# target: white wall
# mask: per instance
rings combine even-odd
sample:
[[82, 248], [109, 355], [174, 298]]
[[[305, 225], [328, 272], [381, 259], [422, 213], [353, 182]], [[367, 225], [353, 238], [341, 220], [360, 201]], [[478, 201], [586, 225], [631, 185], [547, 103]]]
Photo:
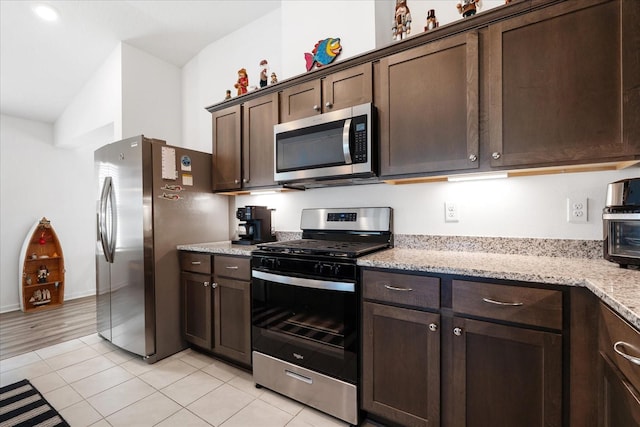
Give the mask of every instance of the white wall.
[[121, 139], [122, 131], [122, 48], [119, 44], [93, 76], [83, 87], [81, 91], [66, 108], [54, 125], [55, 145], [61, 147], [78, 147], [88, 144], [95, 144], [97, 139], [98, 146], [111, 141]]
[[[388, 206], [394, 207], [394, 232], [401, 234], [513, 237], [602, 240], [602, 225], [601, 214], [604, 207], [607, 183], [621, 179], [640, 176], [640, 167], [634, 167], [621, 171], [615, 171], [520, 177], [494, 180], [462, 182], [442, 182], [402, 185], [377, 184], [373, 185], [314, 189], [301, 192], [236, 197], [236, 207], [247, 205], [265, 205], [276, 210], [273, 214], [274, 225], [278, 231], [299, 231], [300, 212], [302, 208], [321, 207]], [[583, 224], [568, 223], [566, 219], [566, 197], [588, 197], [588, 222]], [[457, 202], [461, 220], [456, 223], [444, 222], [444, 205], [446, 201]]]
[[166, 140], [168, 144], [182, 146], [181, 69], [127, 44], [121, 43], [122, 61], [121, 77], [122, 85], [122, 139], [142, 134], [148, 137]]
[[31, 226], [45, 215], [50, 220], [60, 240], [64, 252], [66, 273], [65, 300], [95, 294], [94, 242], [95, 234], [94, 211], [93, 163], [93, 152], [89, 150], [75, 150], [56, 147], [53, 143], [53, 125], [2, 115], [0, 119], [0, 168], [2, 175], [0, 182], [0, 193], [2, 197], [0, 208], [0, 312], [19, 309], [18, 287], [22, 268], [19, 264], [21, 246]]

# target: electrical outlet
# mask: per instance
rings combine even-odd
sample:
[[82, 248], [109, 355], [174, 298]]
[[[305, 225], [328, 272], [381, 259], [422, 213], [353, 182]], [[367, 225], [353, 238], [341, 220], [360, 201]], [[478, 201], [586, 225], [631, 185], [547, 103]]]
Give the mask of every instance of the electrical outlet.
[[567, 221], [571, 223], [584, 223], [588, 222], [588, 198], [571, 197], [567, 199]]
[[453, 202], [445, 202], [445, 222], [457, 222], [460, 220], [459, 215], [459, 211], [457, 203]]

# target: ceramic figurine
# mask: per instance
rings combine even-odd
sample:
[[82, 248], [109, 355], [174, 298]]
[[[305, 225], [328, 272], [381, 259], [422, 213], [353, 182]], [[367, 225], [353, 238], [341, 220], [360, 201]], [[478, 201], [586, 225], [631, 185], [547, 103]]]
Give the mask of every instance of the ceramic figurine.
[[396, 4], [394, 17], [394, 21], [392, 29], [393, 35], [393, 40], [401, 40], [405, 38], [410, 34], [411, 30], [411, 15], [406, 0], [396, 0]]
[[315, 66], [319, 67], [330, 64], [340, 53], [342, 48], [340, 41], [340, 38], [326, 38], [326, 39], [318, 41], [311, 53], [305, 53], [306, 67], [307, 71], [310, 71]]
[[481, 0], [459, 0], [457, 6], [456, 6], [460, 14], [465, 18], [475, 15], [477, 10], [481, 8]]
[[275, 72], [272, 72], [270, 78], [271, 78], [270, 83], [270, 84], [274, 84], [278, 82], [277, 76]]
[[37, 282], [40, 283], [45, 283], [49, 274], [48, 268], [43, 264], [44, 265], [40, 265], [40, 266], [37, 273]]
[[226, 100], [231, 99], [232, 95], [231, 97], [231, 92], [230, 90], [226, 90], [225, 98], [224, 99]]
[[261, 60], [259, 65], [260, 71], [260, 78], [259, 85], [262, 89], [262, 87], [266, 87], [268, 83], [267, 78], [268, 73], [269, 69], [268, 63], [266, 59], [262, 59], [264, 60]]
[[245, 68], [241, 68], [238, 72], [238, 78], [237, 82], [234, 86], [237, 90], [237, 95], [247, 94], [247, 88], [249, 84], [249, 81], [246, 69]]
[[435, 10], [431, 8], [428, 12], [426, 21], [426, 25], [424, 28], [425, 32], [436, 28], [440, 25], [435, 15]]

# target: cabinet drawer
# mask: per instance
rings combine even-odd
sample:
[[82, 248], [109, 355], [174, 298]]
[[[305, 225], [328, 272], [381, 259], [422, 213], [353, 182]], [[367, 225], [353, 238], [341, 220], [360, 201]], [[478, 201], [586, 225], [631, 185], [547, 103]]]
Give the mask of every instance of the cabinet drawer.
[[640, 390], [640, 332], [634, 328], [621, 318], [608, 307], [601, 302], [600, 313], [599, 336], [599, 350], [611, 360], [612, 364], [618, 368], [635, 388], [636, 390]]
[[180, 262], [180, 266], [181, 270], [186, 271], [205, 274], [211, 274], [211, 255], [207, 254], [180, 251], [179, 254]]
[[232, 278], [246, 281], [250, 281], [250, 258], [246, 257], [220, 256], [216, 255], [214, 258], [214, 275]]
[[363, 297], [366, 299], [399, 304], [421, 308], [432, 308], [436, 309], [440, 307], [440, 279], [435, 277], [422, 276], [406, 274], [365, 270], [363, 273]]
[[452, 280], [452, 305], [454, 312], [513, 322], [557, 329], [562, 329], [562, 295], [560, 291], [514, 286], [492, 284], [459, 280]]

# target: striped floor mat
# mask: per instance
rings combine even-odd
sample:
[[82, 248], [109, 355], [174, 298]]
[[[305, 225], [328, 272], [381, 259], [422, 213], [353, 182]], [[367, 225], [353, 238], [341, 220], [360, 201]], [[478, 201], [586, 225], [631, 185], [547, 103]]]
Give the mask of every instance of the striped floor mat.
[[0, 388], [0, 427], [32, 427], [36, 426], [41, 427], [70, 426], [58, 413], [27, 380], [23, 380], [16, 383]]

